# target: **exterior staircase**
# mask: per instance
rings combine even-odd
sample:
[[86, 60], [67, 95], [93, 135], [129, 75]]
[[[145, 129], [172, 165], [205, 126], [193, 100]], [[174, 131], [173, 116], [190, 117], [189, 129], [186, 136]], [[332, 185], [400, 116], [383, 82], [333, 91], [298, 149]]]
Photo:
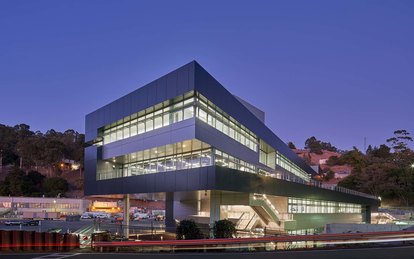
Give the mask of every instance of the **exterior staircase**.
[[257, 214], [255, 212], [252, 218], [249, 217], [249, 213], [244, 212], [240, 217], [236, 226], [237, 231], [238, 230], [245, 231], [251, 231], [252, 228], [256, 225], [257, 221], [259, 218]]
[[265, 194], [251, 194], [249, 198], [249, 204], [257, 214], [261, 216], [262, 220], [267, 224], [271, 223], [269, 222], [274, 222], [280, 225], [279, 213], [275, 207], [267, 197]]
[[276, 228], [281, 228], [286, 230], [290, 229], [294, 229], [296, 226], [296, 221], [292, 219], [292, 214], [281, 214], [275, 207], [265, 194], [250, 194], [249, 199], [249, 204], [252, 208], [263, 221], [267, 225], [276, 225]]

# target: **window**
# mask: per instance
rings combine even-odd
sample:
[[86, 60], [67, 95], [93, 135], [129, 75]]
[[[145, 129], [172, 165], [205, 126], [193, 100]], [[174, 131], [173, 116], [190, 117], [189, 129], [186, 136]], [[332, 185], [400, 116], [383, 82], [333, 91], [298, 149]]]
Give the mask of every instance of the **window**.
[[104, 143], [110, 143], [110, 133], [106, 134], [104, 136]]
[[194, 108], [195, 107], [191, 106], [184, 109], [184, 120], [187, 119], [192, 118], [194, 115]]
[[229, 129], [229, 136], [234, 139], [235, 139], [235, 132], [233, 128], [231, 126]]
[[213, 127], [215, 127], [215, 119], [213, 115], [212, 114], [208, 114], [208, 124]]
[[227, 135], [229, 135], [229, 129], [227, 125], [223, 123], [223, 133]]
[[145, 123], [142, 119], [142, 121], [139, 121], [138, 124], [138, 134], [141, 134], [145, 132]]
[[182, 121], [182, 115], [183, 117], [182, 112], [182, 110], [180, 110], [173, 113], [173, 123], [175, 123], [181, 121]]
[[160, 115], [158, 116], [156, 116], [154, 120], [154, 129], [161, 128], [163, 126], [162, 121], [162, 116]]
[[170, 124], [170, 113], [165, 113], [163, 116], [163, 126], [166, 126]]
[[199, 108], [198, 110], [199, 114], [198, 115], [199, 119], [203, 121], [203, 122], [207, 122], [207, 114], [204, 110]]
[[[100, 136], [102, 136], [105, 144], [127, 138], [169, 125], [172, 123], [178, 122], [188, 118], [194, 117], [194, 92], [191, 91], [185, 95], [187, 99], [183, 101], [183, 95], [148, 108], [133, 114], [104, 127], [100, 132]], [[141, 120], [137, 123], [137, 117]], [[175, 109], [174, 113], [171, 112]]]
[[117, 137], [116, 139], [116, 133], [115, 128], [112, 132], [111, 130], [111, 142], [116, 141]]
[[215, 128], [220, 131], [224, 130], [223, 129], [223, 125], [221, 121], [220, 120], [216, 120], [216, 127]]
[[154, 126], [153, 124], [153, 120], [152, 118], [148, 118], [147, 120], [146, 118], [145, 125], [145, 132], [147, 132], [153, 130]]
[[128, 138], [130, 136], [129, 132], [130, 134], [130, 128], [128, 124], [125, 128], [124, 126], [123, 132], [123, 136], [124, 138]]
[[[254, 151], [257, 152], [257, 143], [256, 136], [246, 128], [213, 104], [200, 94], [195, 99], [195, 95], [192, 91], [184, 95], [178, 96], [175, 98], [158, 104], [133, 114], [104, 127], [100, 132], [100, 136], [103, 136], [104, 144], [106, 144], [153, 130], [194, 117], [196, 112], [197, 118], [205, 122]], [[244, 135], [247, 139], [241, 139], [242, 133]], [[139, 121], [137, 123], [137, 117]]]

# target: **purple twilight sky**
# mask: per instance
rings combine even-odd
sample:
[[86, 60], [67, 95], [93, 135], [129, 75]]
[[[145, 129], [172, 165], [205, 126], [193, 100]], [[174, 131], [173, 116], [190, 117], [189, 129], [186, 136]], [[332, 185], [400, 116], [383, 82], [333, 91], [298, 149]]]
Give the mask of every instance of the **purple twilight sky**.
[[305, 139], [313, 135], [342, 149], [349, 149], [355, 146], [363, 148], [365, 136], [368, 144], [377, 145], [385, 142], [396, 129], [405, 129], [414, 134], [414, 1], [349, 0], [345, 1], [110, 1], [98, 0], [44, 1], [0, 0], [0, 124], [13, 125], [20, 123], [29, 124], [33, 130], [45, 131], [52, 128], [61, 131], [71, 128], [84, 133], [84, 115], [195, 59], [231, 92], [247, 100], [266, 112], [266, 124], [284, 141], [292, 141], [302, 148]]

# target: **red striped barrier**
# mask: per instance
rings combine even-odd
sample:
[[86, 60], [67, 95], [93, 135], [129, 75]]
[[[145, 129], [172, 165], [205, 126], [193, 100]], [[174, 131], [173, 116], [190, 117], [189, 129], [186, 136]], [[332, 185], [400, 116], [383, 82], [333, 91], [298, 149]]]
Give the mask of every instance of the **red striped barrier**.
[[335, 234], [308, 235], [288, 236], [265, 237], [261, 238], [243, 238], [221, 239], [208, 239], [186, 240], [177, 240], [155, 241], [124, 241], [96, 242], [92, 242], [92, 247], [127, 247], [133, 246], [137, 247], [154, 246], [183, 246], [206, 245], [244, 244], [261, 243], [268, 243], [272, 242], [276, 243], [283, 242], [320, 241], [359, 240], [371, 238], [382, 239], [387, 239], [400, 237], [409, 238], [414, 238], [414, 231], [394, 231], [392, 232], [381, 232], [359, 233]]
[[19, 231], [15, 230], [11, 231], [4, 230], [0, 230], [0, 251], [8, 251], [12, 249], [15, 251], [25, 250], [26, 251], [32, 250], [41, 251], [61, 251], [73, 249], [80, 247], [79, 236], [72, 234], [49, 233], [45, 233], [30, 231]]

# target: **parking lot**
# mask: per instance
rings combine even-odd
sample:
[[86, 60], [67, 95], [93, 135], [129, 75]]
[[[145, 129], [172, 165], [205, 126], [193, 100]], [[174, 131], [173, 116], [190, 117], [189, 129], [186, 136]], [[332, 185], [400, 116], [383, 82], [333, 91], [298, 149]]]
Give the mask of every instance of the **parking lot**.
[[[0, 230], [18, 230], [35, 231], [42, 232], [51, 231], [55, 231], [63, 233], [72, 233], [80, 229], [87, 228], [88, 226], [92, 226], [96, 229], [103, 230], [108, 230], [112, 232], [121, 232], [125, 226], [121, 225], [121, 222], [113, 222], [108, 219], [82, 219], [79, 221], [49, 220], [40, 220], [38, 226], [23, 225], [10, 225], [12, 226], [5, 225], [6, 220], [0, 220]], [[156, 221], [149, 219], [144, 219], [137, 221], [130, 221], [130, 232], [132, 233], [139, 232], [143, 230], [149, 230], [154, 229], [157, 231], [163, 229], [164, 221]]]

